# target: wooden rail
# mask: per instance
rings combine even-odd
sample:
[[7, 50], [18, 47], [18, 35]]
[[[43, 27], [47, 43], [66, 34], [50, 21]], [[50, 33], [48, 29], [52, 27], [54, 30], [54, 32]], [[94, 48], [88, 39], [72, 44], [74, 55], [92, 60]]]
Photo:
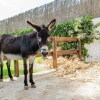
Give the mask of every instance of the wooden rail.
[[[57, 57], [60, 56], [64, 55], [65, 54], [78, 54], [78, 56], [81, 60], [81, 55], [82, 57], [81, 52], [81, 41], [79, 39], [71, 37], [50, 37], [49, 40], [52, 41], [52, 51], [49, 52], [48, 55], [51, 56], [49, 55], [53, 56], [53, 67], [56, 68], [57, 66]], [[77, 42], [77, 49], [71, 50], [61, 50], [57, 51], [57, 42], [65, 42], [63, 41], [72, 42]], [[18, 77], [19, 75], [19, 65], [17, 60], [14, 60], [14, 66], [15, 76]], [[41, 53], [37, 53], [36, 57], [37, 56], [38, 57], [43, 55]], [[4, 60], [6, 60], [6, 57], [4, 57]]]
[[[78, 54], [78, 56], [81, 60], [81, 41], [79, 39], [71, 37], [52, 37], [52, 43], [53, 53], [52, 57], [53, 55], [53, 67], [56, 68], [57, 66], [57, 56], [61, 56], [65, 54]], [[66, 42], [64, 41], [71, 42], [77, 42], [78, 46], [77, 44], [77, 49], [71, 50], [61, 50], [57, 51], [57, 42]]]

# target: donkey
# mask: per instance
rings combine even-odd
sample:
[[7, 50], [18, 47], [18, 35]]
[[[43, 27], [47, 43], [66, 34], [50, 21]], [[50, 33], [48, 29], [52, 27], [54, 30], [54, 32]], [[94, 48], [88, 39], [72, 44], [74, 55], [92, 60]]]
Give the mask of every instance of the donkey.
[[47, 57], [46, 56], [48, 53], [48, 38], [50, 35], [50, 33], [49, 33], [51, 29], [52, 29], [56, 22], [56, 19], [53, 19], [47, 26], [43, 25], [39, 26], [34, 24], [29, 21], [26, 22], [36, 30], [31, 33], [23, 35], [16, 36], [8, 34], [5, 34], [1, 35], [0, 40], [0, 64], [1, 72], [0, 79], [3, 79], [3, 56], [5, 55], [7, 58], [7, 64], [8, 74], [11, 80], [13, 80], [13, 77], [10, 70], [10, 64], [11, 60], [18, 60], [22, 59], [23, 60], [24, 72], [24, 88], [27, 89], [28, 89], [27, 74], [28, 74], [27, 65], [27, 60], [29, 60], [29, 80], [31, 84], [31, 86], [35, 88], [35, 84], [33, 80], [33, 64], [35, 56], [38, 50], [40, 49], [41, 52], [43, 57]]

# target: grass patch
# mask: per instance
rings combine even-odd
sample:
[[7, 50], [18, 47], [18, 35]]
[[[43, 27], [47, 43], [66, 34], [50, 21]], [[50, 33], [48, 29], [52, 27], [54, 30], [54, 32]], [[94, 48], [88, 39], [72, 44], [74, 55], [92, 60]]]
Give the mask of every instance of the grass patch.
[[[4, 78], [8, 78], [8, 73], [6, 63], [8, 61], [3, 61], [3, 76]], [[19, 62], [19, 75], [23, 75], [23, 68], [20, 67], [23, 67], [23, 61], [21, 60], [17, 61]], [[14, 61], [12, 59], [10, 68], [11, 70], [12, 76], [14, 76]], [[33, 69], [34, 74], [35, 73], [43, 71], [43, 69], [41, 68], [35, 68], [37, 69]], [[36, 57], [35, 60], [35, 62], [39, 62], [43, 61], [42, 57]]]

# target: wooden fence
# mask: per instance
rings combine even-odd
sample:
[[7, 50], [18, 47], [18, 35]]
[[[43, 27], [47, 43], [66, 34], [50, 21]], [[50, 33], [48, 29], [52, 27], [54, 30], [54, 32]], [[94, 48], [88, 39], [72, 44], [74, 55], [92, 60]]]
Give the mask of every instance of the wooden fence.
[[[51, 50], [48, 54], [49, 56], [53, 56], [53, 67], [56, 68], [57, 66], [57, 57], [60, 56], [64, 55], [65, 54], [78, 54], [78, 56], [81, 60], [81, 41], [79, 39], [71, 37], [50, 37], [49, 40], [52, 41], [52, 52]], [[60, 42], [60, 43], [65, 41], [70, 42], [76, 42], [77, 44], [77, 49], [71, 50], [57, 50], [57, 43]], [[19, 75], [19, 65], [17, 60], [14, 60], [14, 66], [15, 76], [18, 77]], [[41, 53], [37, 53], [37, 57], [42, 56]], [[4, 57], [4, 60], [6, 60], [6, 57]]]

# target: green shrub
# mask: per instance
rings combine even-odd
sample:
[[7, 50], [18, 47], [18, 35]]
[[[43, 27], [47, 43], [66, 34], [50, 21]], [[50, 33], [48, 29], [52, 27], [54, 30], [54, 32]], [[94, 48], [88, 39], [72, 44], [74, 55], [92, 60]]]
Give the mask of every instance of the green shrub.
[[[93, 20], [92, 16], [87, 16], [79, 18], [78, 18], [74, 20], [69, 22], [65, 22], [56, 26], [52, 31], [52, 35], [51, 33], [52, 36], [67, 37], [76, 37], [80, 39], [81, 39], [82, 45], [82, 55], [84, 60], [88, 55], [88, 50], [83, 46], [86, 44], [92, 43], [94, 38], [96, 38], [97, 40], [95, 33], [96, 32], [95, 29], [96, 28], [99, 26], [100, 26], [100, 23], [99, 23], [95, 25], [93, 25], [92, 18]], [[63, 42], [62, 49], [72, 49], [77, 47], [77, 45], [78, 44], [74, 43]]]
[[27, 30], [22, 30], [15, 32], [11, 32], [10, 34], [16, 35], [20, 35], [30, 33], [34, 30], [31, 29], [25, 29]]

